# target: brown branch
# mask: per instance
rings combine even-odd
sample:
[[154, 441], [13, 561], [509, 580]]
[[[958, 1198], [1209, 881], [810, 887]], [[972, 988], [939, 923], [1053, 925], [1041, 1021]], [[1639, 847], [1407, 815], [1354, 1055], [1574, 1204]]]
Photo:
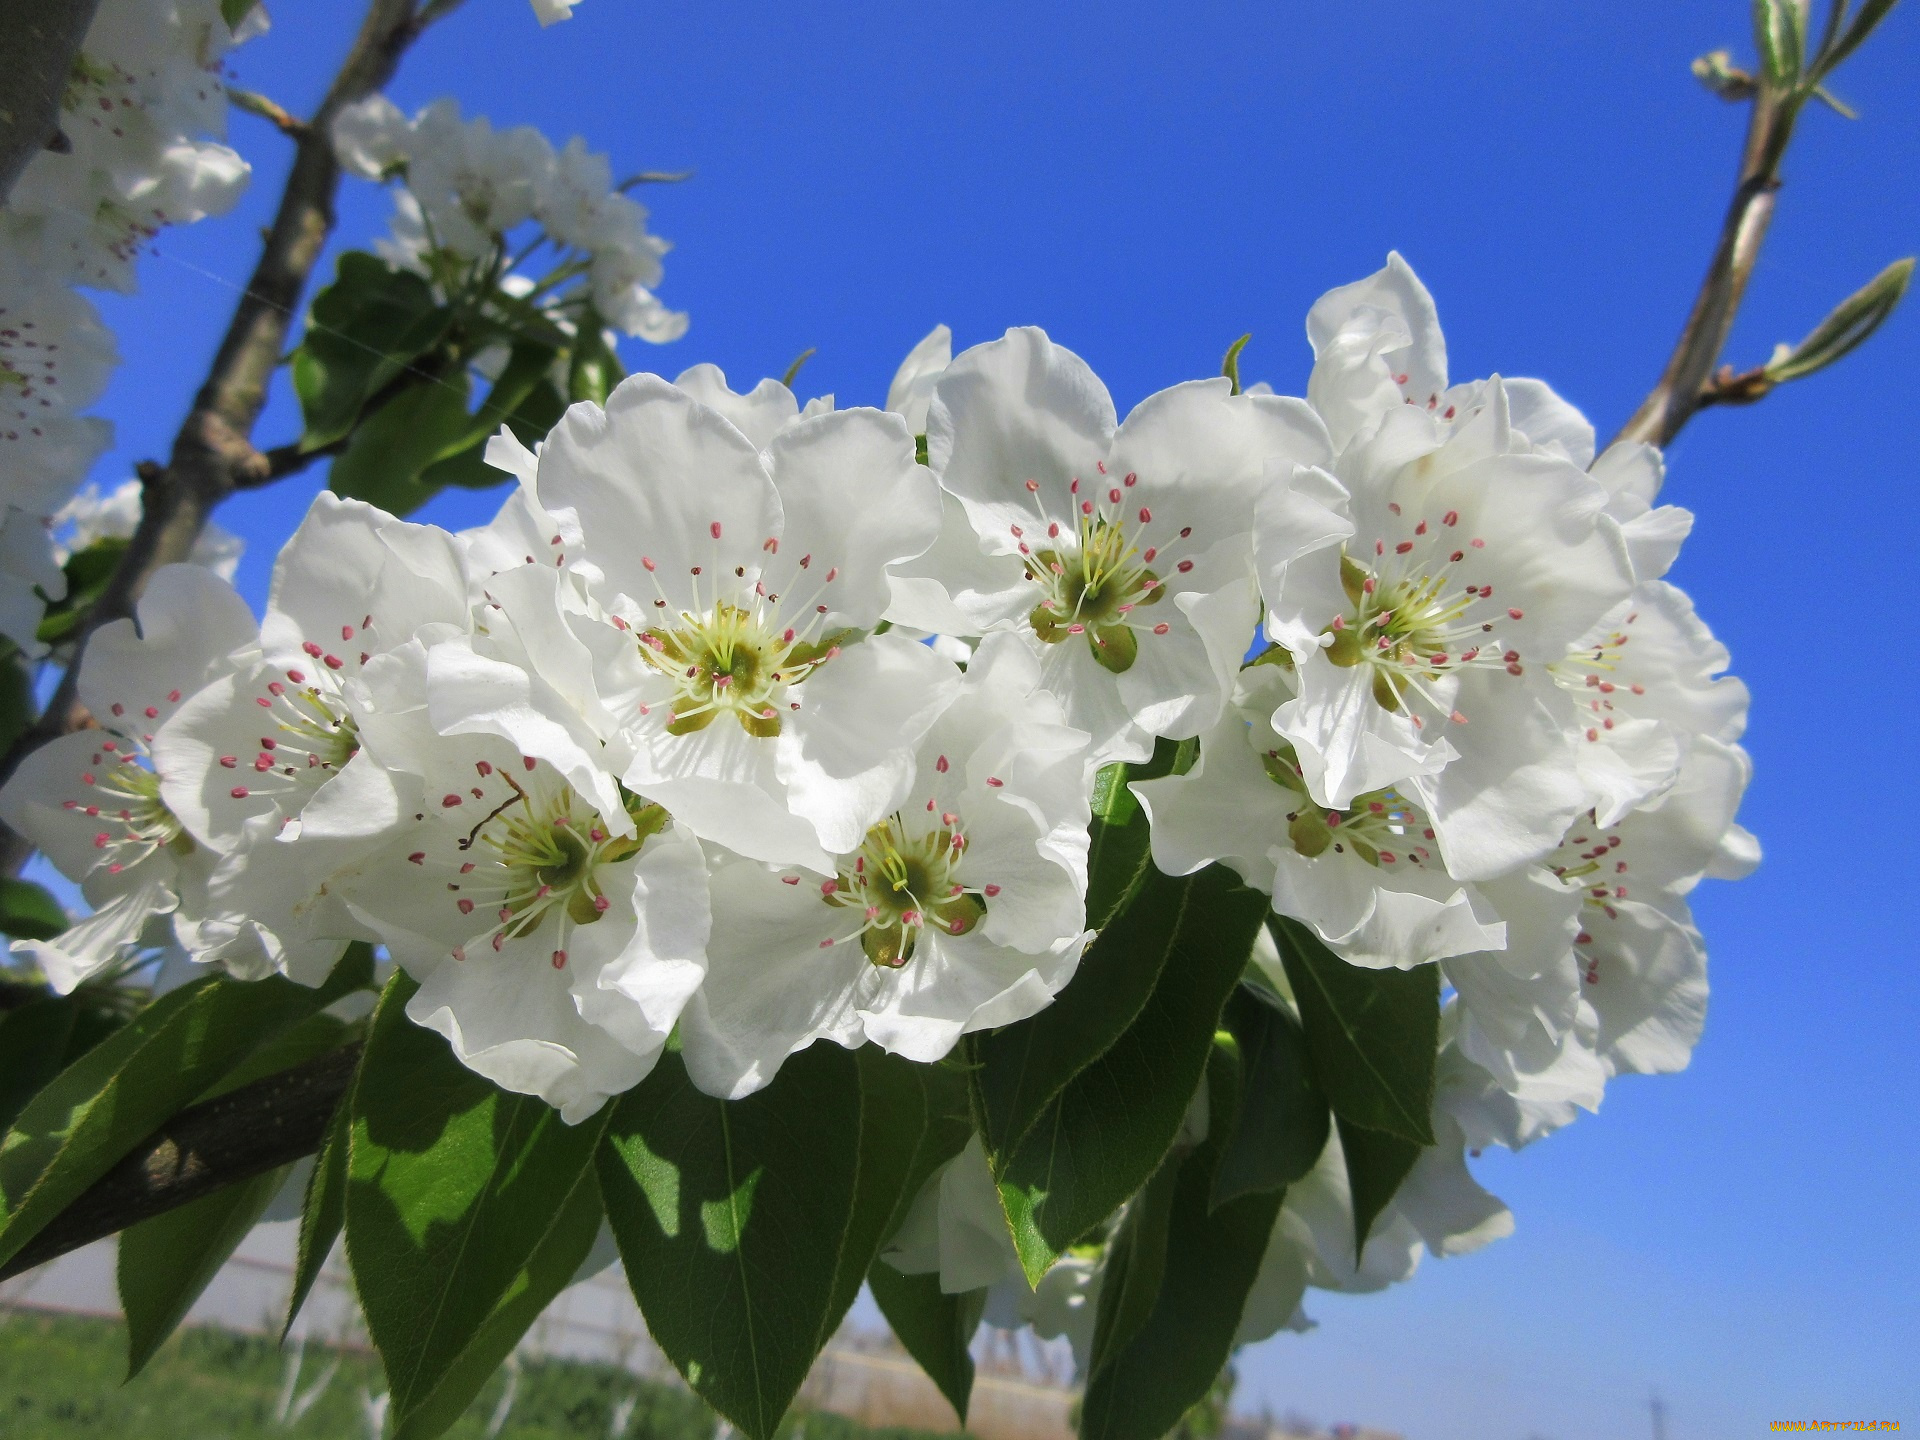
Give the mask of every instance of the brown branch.
[[[1751, 96], [1751, 114], [1736, 185], [1706, 277], [1661, 378], [1614, 441], [1637, 440], [1665, 447], [1702, 406], [1770, 224], [1780, 183], [1779, 168], [1790, 140], [1802, 99], [1761, 78]], [[1730, 397], [1715, 395], [1722, 404]]]
[[94, 1241], [315, 1152], [355, 1072], [363, 1045], [357, 1042], [182, 1111], [121, 1160], [0, 1267], [2, 1281]]
[[[76, 655], [98, 626], [129, 615], [151, 574], [165, 564], [185, 561], [213, 509], [234, 490], [272, 478], [272, 464], [249, 440], [310, 274], [336, 222], [335, 202], [341, 171], [329, 140], [334, 119], [341, 110], [384, 86], [426, 23], [449, 12], [459, 0], [438, 0], [417, 14], [412, 0], [370, 0], [363, 25], [317, 112], [294, 137], [296, 153], [273, 224], [208, 374], [176, 436], [167, 466], [143, 476], [142, 518], [120, 564], [73, 637]], [[27, 753], [82, 723], [76, 696], [78, 664], [70, 665], [43, 714], [0, 761], [1, 783]], [[0, 863], [15, 871], [31, 850], [19, 837], [5, 834]]]
[[95, 14], [99, 0], [0, 0], [0, 53], [7, 57], [0, 67], [0, 203], [4, 203], [18, 177], [42, 150], [69, 148], [60, 128], [60, 110], [73, 63]]

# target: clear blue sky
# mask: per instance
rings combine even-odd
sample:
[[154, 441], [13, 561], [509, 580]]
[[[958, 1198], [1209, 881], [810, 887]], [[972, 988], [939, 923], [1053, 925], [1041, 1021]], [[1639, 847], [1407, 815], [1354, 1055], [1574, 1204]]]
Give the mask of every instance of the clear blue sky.
[[[1436, 292], [1457, 378], [1497, 371], [1546, 377], [1609, 431], [1653, 380], [1694, 289], [1724, 204], [1744, 113], [1701, 92], [1685, 68], [1700, 51], [1746, 45], [1746, 0], [1604, 0], [1307, 6], [1008, 3], [783, 6], [586, 0], [573, 22], [540, 33], [524, 0], [475, 0], [408, 59], [394, 94], [408, 109], [449, 91], [471, 112], [588, 138], [624, 168], [697, 168], [697, 179], [647, 194], [671, 253], [663, 298], [693, 314], [691, 333], [661, 354], [631, 344], [628, 365], [668, 372], [708, 359], [746, 383], [819, 346], [800, 388], [875, 404], [904, 349], [940, 320], [966, 345], [1032, 322], [1088, 357], [1125, 408], [1161, 385], [1212, 371], [1230, 339], [1253, 330], [1245, 371], [1298, 393], [1308, 373], [1302, 318], [1321, 290], [1370, 272], [1398, 247]], [[1275, 1340], [1242, 1359], [1242, 1402], [1388, 1426], [1421, 1440], [1615, 1440], [1649, 1434], [1648, 1392], [1667, 1398], [1671, 1440], [1760, 1435], [1774, 1417], [1920, 1419], [1920, 1314], [1912, 1223], [1920, 1185], [1920, 990], [1906, 793], [1920, 700], [1902, 644], [1920, 522], [1913, 428], [1920, 367], [1920, 303], [1851, 360], [1750, 410], [1708, 413], [1674, 449], [1667, 497], [1699, 512], [1699, 528], [1677, 570], [1752, 685], [1756, 779], [1743, 816], [1768, 847], [1756, 878], [1700, 896], [1715, 985], [1707, 1035], [1686, 1075], [1616, 1084], [1601, 1115], [1480, 1173], [1518, 1214], [1515, 1237], [1382, 1297], [1317, 1301], [1318, 1333]], [[1865, 117], [1809, 116], [1731, 358], [1754, 364], [1920, 237], [1920, 12], [1907, 5], [1835, 84]], [[112, 467], [161, 454], [214, 344], [231, 295], [164, 258], [147, 263], [142, 296], [107, 306], [129, 360], [107, 402], [121, 429]], [[300, 111], [317, 99], [352, 6], [278, 4], [275, 33], [234, 57], [241, 79]], [[235, 134], [258, 168], [240, 215], [162, 239], [162, 250], [231, 279], [245, 275], [287, 156], [278, 135], [242, 116]], [[271, 555], [312, 492], [311, 478], [233, 504], [220, 518], [254, 542], [241, 583], [259, 601]], [[343, 210], [349, 240], [383, 225], [386, 200], [357, 185]], [[463, 495], [429, 513], [464, 524], [490, 502]], [[294, 433], [284, 392], [261, 429], [269, 443]]]

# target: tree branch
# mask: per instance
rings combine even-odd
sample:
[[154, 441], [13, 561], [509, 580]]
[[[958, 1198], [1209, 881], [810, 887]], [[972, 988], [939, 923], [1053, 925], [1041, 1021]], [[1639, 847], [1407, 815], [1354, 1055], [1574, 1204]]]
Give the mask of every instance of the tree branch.
[[94, 1241], [315, 1152], [355, 1072], [363, 1045], [357, 1042], [182, 1111], [121, 1160], [0, 1267], [2, 1281]]
[[1751, 114], [1736, 185], [1706, 277], [1661, 378], [1639, 408], [1613, 439], [1641, 441], [1665, 447], [1701, 407], [1716, 364], [1722, 353], [1770, 223], [1780, 182], [1779, 171], [1802, 100], [1761, 76], [1751, 93]]
[[60, 111], [72, 65], [97, 10], [98, 0], [0, 0], [0, 51], [7, 57], [0, 69], [0, 204], [27, 166], [45, 148], [65, 148], [60, 125]]
[[[249, 440], [310, 274], [336, 222], [335, 203], [341, 172], [329, 138], [337, 113], [387, 84], [404, 53], [429, 22], [450, 11], [459, 0], [439, 0], [416, 14], [413, 0], [371, 0], [361, 29], [317, 112], [293, 138], [297, 152], [273, 223], [207, 377], [176, 436], [168, 464], [143, 478], [142, 519], [109, 583], [81, 622], [74, 639], [76, 655], [97, 627], [130, 614], [150, 575], [164, 564], [185, 561], [213, 509], [236, 489], [273, 479], [271, 462]], [[85, 723], [85, 710], [76, 703], [78, 664], [70, 665], [43, 714], [0, 761], [0, 784], [31, 750]], [[31, 847], [7, 832], [0, 854], [9, 871], [23, 863]]]

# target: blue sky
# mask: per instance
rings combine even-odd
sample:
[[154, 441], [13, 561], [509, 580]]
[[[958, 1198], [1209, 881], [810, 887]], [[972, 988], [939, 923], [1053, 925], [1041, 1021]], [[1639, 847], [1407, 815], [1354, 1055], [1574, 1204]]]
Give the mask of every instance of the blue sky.
[[[586, 137], [626, 168], [695, 168], [692, 182], [648, 191], [657, 230], [675, 241], [662, 297], [693, 315], [689, 336], [659, 353], [630, 343], [628, 366], [667, 372], [710, 359], [745, 383], [818, 346], [798, 388], [876, 404], [900, 355], [939, 320], [965, 345], [1032, 322], [1088, 357], [1126, 408], [1162, 385], [1213, 371], [1227, 342], [1251, 329], [1244, 372], [1298, 393], [1308, 372], [1302, 320], [1313, 298], [1402, 250], [1437, 295], [1456, 379], [1493, 372], [1544, 376], [1610, 431], [1648, 388], [1690, 300], [1724, 206], [1745, 113], [1704, 94], [1685, 71], [1698, 52], [1746, 45], [1743, 0], [1289, 6], [1014, 3], [800, 6], [587, 0], [573, 22], [540, 33], [523, 0], [474, 0], [410, 56], [392, 92], [407, 109], [450, 92], [472, 113]], [[1515, 1237], [1380, 1297], [1317, 1300], [1318, 1332], [1280, 1338], [1243, 1357], [1241, 1403], [1388, 1426], [1419, 1440], [1605, 1440], [1649, 1434], [1648, 1394], [1666, 1398], [1671, 1440], [1761, 1434], [1771, 1418], [1920, 1419], [1920, 1315], [1911, 1217], [1920, 1188], [1920, 980], [1902, 799], [1920, 702], [1901, 640], [1920, 527], [1911, 432], [1920, 368], [1920, 304], [1849, 361], [1750, 410], [1708, 413], [1674, 447], [1667, 497], [1698, 512], [1698, 529], [1677, 569], [1752, 687], [1756, 779], [1743, 816], [1768, 847], [1757, 877], [1698, 897], [1713, 956], [1714, 1007], [1691, 1071], [1616, 1084], [1600, 1116], [1480, 1172], [1519, 1218]], [[1920, 16], [1905, 6], [1835, 83], [1863, 120], [1809, 115], [1730, 359], [1754, 364], [1920, 238]], [[245, 277], [287, 159], [282, 139], [242, 116], [234, 131], [257, 176], [237, 216], [164, 237], [136, 300], [104, 303], [128, 360], [106, 402], [121, 437], [100, 478], [164, 451], [232, 303], [228, 284]], [[305, 111], [344, 45], [344, 6], [280, 5], [274, 34], [234, 57], [242, 81]], [[318, 482], [310, 477], [233, 503], [220, 517], [254, 544], [240, 582], [259, 601], [272, 555]], [[385, 197], [356, 184], [342, 207], [349, 242], [384, 228]], [[295, 433], [283, 385], [257, 436], [270, 444]], [[460, 494], [428, 514], [469, 524], [491, 501]]]

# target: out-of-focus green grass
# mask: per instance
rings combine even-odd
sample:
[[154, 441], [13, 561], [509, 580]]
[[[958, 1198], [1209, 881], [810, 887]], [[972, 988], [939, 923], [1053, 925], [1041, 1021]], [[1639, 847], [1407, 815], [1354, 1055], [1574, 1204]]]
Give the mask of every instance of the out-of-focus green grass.
[[[372, 1440], [362, 1398], [386, 1389], [375, 1356], [307, 1345], [297, 1388], [306, 1392], [337, 1359], [339, 1366], [321, 1394], [296, 1424], [275, 1420], [288, 1366], [287, 1354], [265, 1339], [211, 1329], [185, 1330], [169, 1341], [138, 1378], [124, 1385], [125, 1334], [119, 1321], [0, 1311], [0, 1438], [15, 1440], [306, 1440]], [[500, 1440], [715, 1440], [718, 1419], [698, 1398], [671, 1384], [640, 1379], [614, 1366], [554, 1360], [525, 1363]], [[836, 1415], [790, 1416], [782, 1431], [787, 1436], [804, 1423], [806, 1440], [920, 1440], [919, 1431], [870, 1431]], [[507, 1381], [497, 1374], [449, 1434], [449, 1440], [483, 1440]], [[635, 1401], [625, 1428], [616, 1437], [612, 1423], [618, 1406], [631, 1397]]]

